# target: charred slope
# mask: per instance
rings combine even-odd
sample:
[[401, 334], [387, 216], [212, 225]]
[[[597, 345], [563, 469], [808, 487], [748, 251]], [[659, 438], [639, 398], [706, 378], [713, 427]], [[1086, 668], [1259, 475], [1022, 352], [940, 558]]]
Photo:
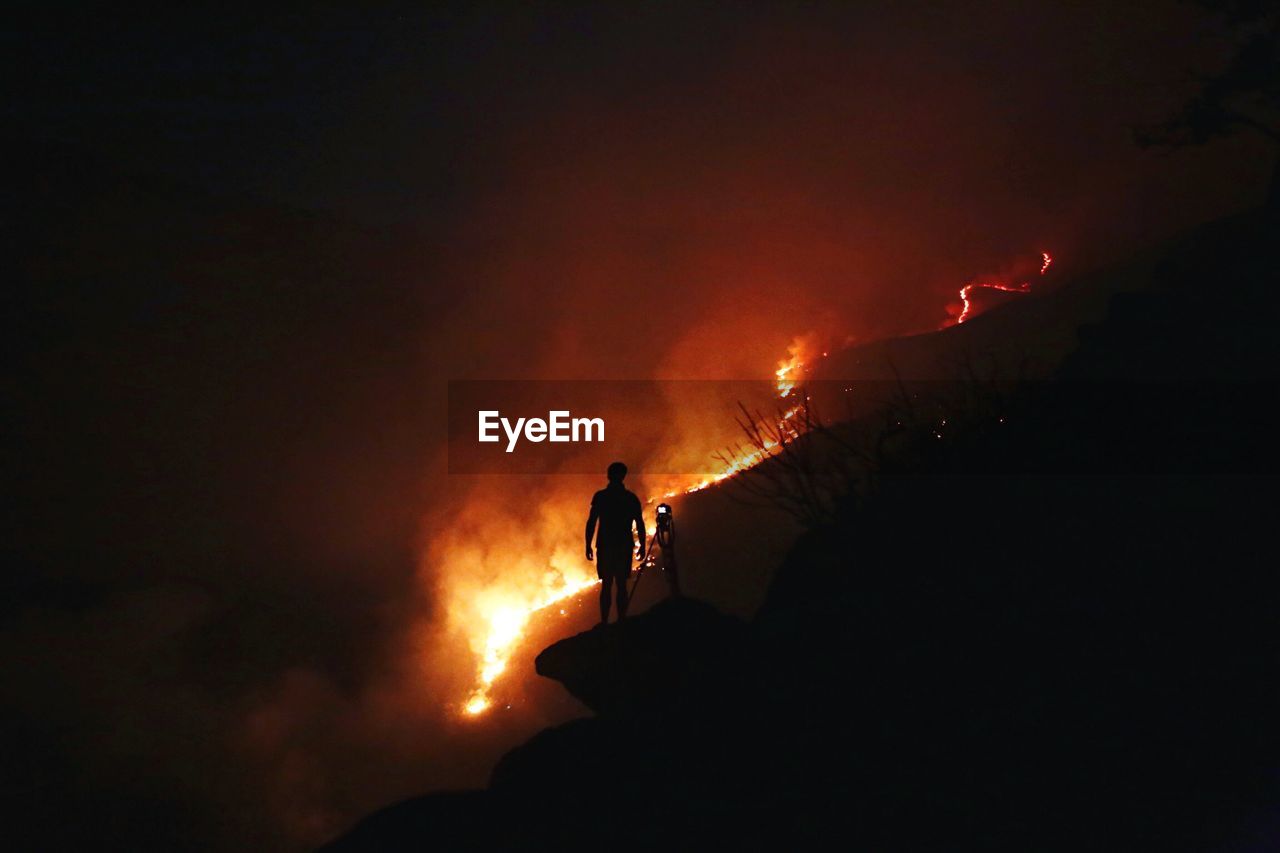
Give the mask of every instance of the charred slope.
[[1275, 275], [1268, 267], [1265, 223], [1207, 229], [1156, 266], [1154, 287], [1140, 297], [1117, 297], [1050, 383], [1030, 386], [1009, 400], [1001, 422], [970, 424], [883, 477], [875, 495], [829, 527], [806, 534], [779, 568], [763, 609], [745, 626], [692, 602], [670, 602], [621, 625], [571, 638], [543, 652], [538, 671], [559, 679], [598, 714], [546, 731], [507, 755], [495, 770], [490, 789], [453, 812], [436, 799], [382, 813], [333, 845], [332, 850], [407, 849], [448, 835], [462, 818], [487, 834], [466, 838], [473, 845], [726, 844], [793, 849], [829, 845], [872, 850], [1135, 850], [1269, 849], [1265, 816], [1277, 807], [1280, 699], [1272, 687], [1280, 656], [1275, 620], [1280, 594], [1270, 543], [1277, 468], [1263, 411], [1276, 399], [1274, 342], [1257, 318], [1274, 316]]

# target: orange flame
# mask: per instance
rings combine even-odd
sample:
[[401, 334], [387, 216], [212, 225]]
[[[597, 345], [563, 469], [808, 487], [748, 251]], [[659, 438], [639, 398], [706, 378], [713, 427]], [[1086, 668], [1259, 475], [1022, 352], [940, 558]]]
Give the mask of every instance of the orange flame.
[[536, 613], [573, 596], [594, 585], [598, 581], [592, 579], [568, 582], [545, 597], [524, 605], [498, 602], [487, 614], [487, 627], [478, 676], [478, 683], [463, 706], [464, 712], [470, 716], [478, 716], [492, 706], [491, 690], [494, 683], [505, 670], [509, 658], [530, 618]]
[[819, 345], [819, 336], [815, 333], [794, 338], [787, 348], [787, 358], [778, 362], [778, 367], [775, 372], [777, 393], [780, 398], [788, 398], [802, 380], [807, 369], [819, 355], [824, 358], [829, 355], [825, 347]]
[[[696, 483], [681, 490], [668, 492], [662, 497], [669, 498], [681, 494], [692, 494], [724, 481], [745, 470], [755, 466], [771, 456], [780, 444], [775, 440], [767, 440], [758, 448], [744, 448], [730, 458], [720, 457], [724, 463], [720, 470]], [[796, 337], [788, 347], [788, 358], [779, 362], [779, 368], [775, 371], [777, 392], [780, 399], [786, 399], [791, 396], [801, 381], [810, 352], [816, 350], [811, 336]], [[800, 411], [802, 405], [798, 404], [779, 414], [779, 425], [785, 428]], [[820, 353], [824, 359], [829, 354], [825, 350]]]
[[[745, 470], [751, 468], [769, 458], [780, 445], [777, 440], [765, 439], [759, 448], [743, 448], [735, 455], [724, 459], [724, 464], [721, 470], [681, 490], [667, 492], [662, 498], [675, 497], [680, 494], [692, 494], [724, 481]], [[785, 428], [794, 417], [800, 412], [801, 406], [797, 404], [779, 415], [779, 425]], [[793, 390], [789, 388], [785, 391], [780, 391], [780, 396], [785, 398]], [[650, 498], [648, 503], [653, 503], [655, 499]]]
[[786, 397], [793, 391], [798, 381], [798, 377], [805, 367], [795, 343], [790, 350], [790, 359], [779, 362], [779, 367], [775, 372], [777, 379], [777, 388], [780, 397]]
[[963, 307], [955, 322], [959, 324], [964, 323], [971, 316], [972, 310], [971, 293], [976, 288], [983, 288], [1006, 292], [1027, 292], [1031, 289], [1028, 281], [1015, 286], [988, 282], [975, 282], [964, 285], [960, 290], [959, 294]]
[[[1005, 292], [1014, 292], [1025, 293], [1030, 291], [1031, 285], [1027, 280], [1017, 285], [1012, 285], [994, 282], [973, 282], [966, 284], [960, 288], [959, 295], [961, 302], [961, 309], [957, 317], [952, 321], [944, 322], [943, 327], [965, 323], [972, 316], [973, 306], [971, 299], [972, 292], [977, 288], [990, 289]], [[1041, 252], [1041, 263], [1039, 274], [1044, 275], [1052, 264], [1054, 259], [1048, 252]]]

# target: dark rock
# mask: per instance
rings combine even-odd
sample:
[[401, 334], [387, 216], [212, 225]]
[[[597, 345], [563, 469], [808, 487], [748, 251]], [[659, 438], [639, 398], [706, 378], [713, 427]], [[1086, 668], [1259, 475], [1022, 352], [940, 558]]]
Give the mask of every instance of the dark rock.
[[487, 850], [500, 846], [503, 840], [501, 823], [492, 820], [496, 810], [493, 796], [483, 790], [439, 793], [413, 798], [382, 809], [365, 818], [338, 839], [320, 848], [319, 853], [395, 853], [428, 849], [449, 850]]
[[626, 748], [628, 739], [624, 733], [599, 719], [585, 718], [545, 729], [523, 744], [514, 748], [501, 758], [491, 774], [490, 789], [497, 791], [526, 794], [535, 793], [542, 799], [552, 800], [562, 796], [570, 802], [581, 802], [577, 789], [596, 785], [599, 780], [608, 778], [626, 764]]
[[690, 598], [676, 598], [662, 602], [646, 612], [615, 624], [597, 627], [561, 641], [544, 650], [536, 659], [536, 672], [561, 682], [574, 696], [604, 717], [647, 715], [669, 712], [722, 682], [734, 672], [745, 643], [745, 624], [721, 613], [708, 604]]

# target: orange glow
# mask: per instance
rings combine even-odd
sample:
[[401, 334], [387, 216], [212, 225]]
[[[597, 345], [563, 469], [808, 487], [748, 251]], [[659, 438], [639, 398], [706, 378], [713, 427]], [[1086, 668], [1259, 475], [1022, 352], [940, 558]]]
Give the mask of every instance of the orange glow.
[[803, 368], [803, 363], [800, 359], [798, 353], [789, 359], [782, 362], [775, 374], [777, 378], [777, 386], [780, 396], [785, 397], [794, 389], [797, 380], [797, 376]]
[[[814, 344], [813, 335], [796, 337], [787, 349], [788, 357], [778, 363], [778, 367], [775, 372], [778, 397], [785, 398], [789, 396], [803, 377], [807, 364], [812, 361], [814, 353], [819, 351], [819, 347]], [[824, 351], [820, 353], [824, 357], [828, 354]]]
[[[667, 492], [662, 498], [669, 498], [684, 494], [692, 494], [724, 481], [739, 473], [756, 465], [773, 455], [780, 443], [773, 440], [766, 440], [760, 448], [741, 449], [737, 454], [727, 458], [721, 470], [683, 489]], [[800, 405], [795, 405], [780, 415], [780, 425], [784, 427], [800, 412]], [[786, 397], [791, 393], [792, 387], [780, 392], [780, 397]], [[655, 499], [650, 498], [648, 503], [654, 503]]]
[[972, 291], [976, 288], [983, 288], [1006, 292], [1027, 292], [1031, 289], [1028, 281], [1015, 286], [989, 282], [973, 282], [965, 285], [960, 289], [959, 293], [963, 308], [954, 323], [959, 324], [963, 323], [971, 317], [973, 305], [970, 298]]
[[573, 596], [597, 583], [593, 578], [565, 582], [562, 586], [549, 592], [546, 598], [521, 603], [516, 595], [506, 598], [499, 594], [492, 596], [494, 603], [482, 625], [484, 639], [477, 685], [463, 706], [464, 713], [471, 717], [481, 715], [493, 705], [490, 691], [494, 683], [505, 670], [511, 653], [517, 644], [528, 621], [535, 613]]
[[[778, 441], [766, 440], [760, 448], [742, 448], [734, 455], [721, 458], [724, 463], [720, 470], [687, 487], [665, 493], [662, 498], [670, 498], [682, 494], [692, 494], [724, 481], [745, 470], [755, 466], [772, 455], [779, 445]], [[775, 371], [777, 392], [780, 399], [788, 399], [802, 380], [809, 353], [817, 348], [812, 346], [812, 336], [797, 337], [788, 348], [788, 358], [779, 362], [779, 368]], [[779, 426], [785, 430], [789, 428], [789, 423], [801, 412], [801, 404], [795, 404], [779, 415]], [[826, 358], [829, 352], [821, 351], [821, 357]], [[650, 498], [648, 503], [653, 503], [656, 499]]]

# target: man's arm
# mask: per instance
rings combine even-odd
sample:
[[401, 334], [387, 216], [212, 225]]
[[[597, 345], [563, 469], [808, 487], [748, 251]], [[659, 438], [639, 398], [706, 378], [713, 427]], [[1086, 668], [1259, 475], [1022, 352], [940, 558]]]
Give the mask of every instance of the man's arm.
[[593, 560], [593, 555], [592, 542], [597, 524], [598, 520], [598, 512], [594, 498], [593, 498], [585, 530], [585, 540], [586, 546], [585, 551], [587, 560]]

